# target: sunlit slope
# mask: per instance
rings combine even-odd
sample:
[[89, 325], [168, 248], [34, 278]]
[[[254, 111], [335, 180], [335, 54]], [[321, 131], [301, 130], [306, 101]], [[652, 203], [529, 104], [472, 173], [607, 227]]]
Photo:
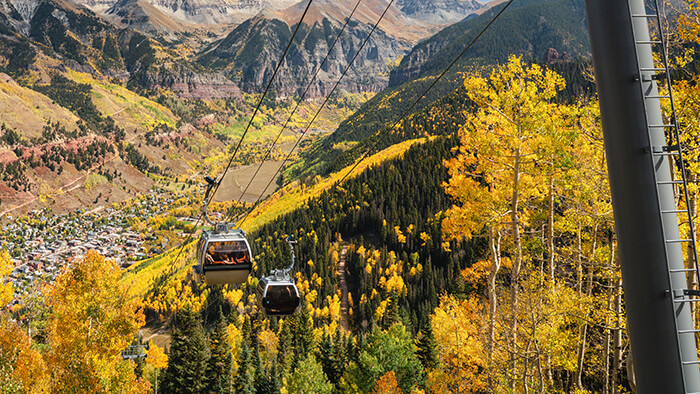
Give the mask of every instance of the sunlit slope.
[[31, 89], [22, 87], [5, 74], [0, 73], [0, 124], [4, 124], [9, 128], [21, 131], [25, 138], [40, 137], [43, 126], [48, 122], [59, 122], [69, 129], [75, 129], [79, 118], [67, 109], [62, 107], [46, 96]]
[[160, 255], [139, 262], [124, 270], [121, 280], [127, 287], [131, 297], [136, 297], [143, 300], [149, 292], [156, 287], [184, 279], [191, 270], [192, 255], [194, 250], [194, 246], [196, 242], [192, 241], [181, 252], [181, 247], [174, 248]]
[[[191, 267], [195, 263], [193, 258], [194, 246], [198, 237], [194, 236], [192, 241], [183, 250], [179, 255], [180, 247], [175, 248], [163, 254], [137, 263], [125, 270], [121, 280], [128, 288], [131, 296], [143, 299], [155, 288], [168, 288], [185, 278], [187, 274], [192, 272]], [[258, 229], [267, 223], [304, 206], [308, 200], [335, 186], [353, 167], [349, 166], [344, 169], [334, 173], [325, 179], [321, 179], [312, 186], [301, 185], [297, 181], [276, 192], [252, 212], [242, 225], [243, 229], [250, 233]], [[385, 161], [400, 157], [415, 144], [423, 143], [428, 139], [422, 138], [405, 141], [392, 146], [362, 161], [346, 179], [350, 179], [375, 166]]]
[[242, 224], [243, 229], [249, 232], [255, 231], [267, 223], [285, 214], [302, 207], [310, 199], [319, 195], [333, 186], [347, 175], [351, 178], [385, 161], [402, 156], [413, 144], [426, 142], [426, 138], [408, 140], [391, 146], [365, 159], [353, 170], [352, 174], [348, 175], [355, 163], [337, 172], [332, 173], [324, 179], [320, 179], [311, 186], [300, 185], [298, 181], [279, 190], [257, 207]]
[[92, 88], [92, 101], [103, 116], [111, 116], [116, 123], [130, 131], [136, 128], [150, 129], [155, 125], [163, 123], [173, 127], [176, 123], [176, 116], [167, 108], [155, 102], [137, 94], [123, 86], [112, 83], [107, 80], [95, 80], [91, 75], [74, 71], [70, 71], [69, 75], [75, 82], [91, 84]]

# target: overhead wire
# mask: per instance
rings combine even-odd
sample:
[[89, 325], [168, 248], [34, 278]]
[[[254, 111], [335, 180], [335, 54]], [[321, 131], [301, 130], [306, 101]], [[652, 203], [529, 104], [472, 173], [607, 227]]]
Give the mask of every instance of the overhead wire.
[[[510, 0], [471, 41], [449, 65], [411, 105], [401, 116], [400, 118], [393, 123], [391, 127], [387, 128], [385, 133], [380, 137], [354, 165], [337, 183], [338, 184], [342, 183], [359, 165], [362, 161], [366, 159], [377, 146], [389, 135], [391, 131], [407, 117], [418, 103], [459, 60], [490, 27], [505, 11], [513, 2], [515, 0]], [[374, 135], [378, 135], [380, 132]]]
[[[342, 183], [371, 153], [402, 120], [412, 111], [420, 100], [424, 98], [427, 94], [439, 81], [461, 58], [505, 11], [515, 0], [509, 0], [506, 4], [489, 22], [470, 42], [448, 66], [447, 68], [440, 73], [430, 85], [411, 105], [401, 116], [400, 118], [393, 123], [391, 127], [383, 129], [388, 131], [383, 136], [376, 141], [339, 181], [335, 183], [337, 185]], [[321, 106], [307, 126], [306, 128], [275, 174], [267, 185], [263, 190], [260, 196], [252, 207], [241, 220], [239, 226], [245, 221], [260, 202], [265, 192], [279, 173], [281, 169], [290, 157], [292, 153], [309, 129], [311, 125], [325, 105], [332, 94], [364, 46], [369, 39], [379, 23], [395, 0], [391, 0], [386, 8], [357, 52], [344, 71], [332, 90], [326, 98]], [[181, 252], [187, 242], [186, 241], [180, 251]], [[310, 0], [306, 10], [310, 4], [312, 0]], [[201, 220], [201, 215], [198, 220]], [[192, 234], [190, 232], [190, 239]], [[179, 258], [180, 253], [177, 254]], [[380, 132], [374, 135], [378, 135]]]
[[296, 26], [292, 35], [281, 57], [274, 70], [273, 74], [257, 104], [253, 113], [237, 145], [232, 154], [230, 159], [223, 172], [220, 179], [216, 183], [208, 200], [204, 202], [205, 208], [212, 201], [216, 193], [227, 172], [230, 168], [237, 153], [242, 145], [243, 141], [249, 130], [272, 84], [295, 38], [309, 10], [313, 0], [309, 0], [299, 21]]
[[[299, 30], [301, 25], [309, 10], [313, 0], [309, 0], [280, 59], [275, 68], [273, 74], [257, 104], [253, 113], [231, 157], [220, 178], [216, 183], [208, 199], [206, 198], [203, 202], [205, 209], [212, 200], [215, 194], [224, 178], [241, 146], [243, 141], [251, 126], [255, 117], [259, 111], [260, 107], [272, 84]], [[170, 274], [172, 274], [185, 246], [192, 240], [192, 237], [204, 216], [204, 209], [193, 227], [194, 230], [188, 234], [188, 236], [182, 244], [178, 253], [173, 261]]]
[[[390, 127], [380, 130], [375, 136], [380, 134], [384, 130], [388, 131], [381, 136], [353, 166], [339, 181], [335, 183], [337, 185], [342, 183], [370, 154], [386, 137], [389, 133], [409, 115], [421, 99], [423, 99], [427, 94], [462, 57], [505, 11], [515, 0], [509, 0], [506, 4], [488, 23], [470, 42], [459, 54], [435, 79], [410, 106]], [[271, 180], [267, 185], [253, 206], [239, 223], [242, 224], [254, 209], [260, 202], [265, 192], [277, 175], [286, 161], [290, 157], [292, 152], [308, 129], [308, 126], [302, 137], [298, 139], [294, 147]], [[311, 122], [316, 119], [314, 117]], [[289, 182], [283, 186], [287, 186]]]
[[[293, 116], [303, 101], [316, 78], [326, 63], [342, 34], [345, 30], [349, 22], [352, 18], [362, 0], [358, 0], [355, 5], [350, 14], [346, 19], [342, 27], [336, 36], [327, 53], [320, 65], [307, 85], [303, 93], [297, 101], [295, 106], [280, 130], [257, 169], [251, 178], [241, 194], [241, 196], [238, 200], [240, 203], [262, 168], [265, 162], [272, 152], [282, 134], [287, 128]], [[273, 178], [276, 176], [276, 173]]]
[[395, 0], [391, 0], [386, 7], [359, 48], [342, 73], [327, 96], [325, 98], [321, 105], [307, 125], [307, 126], [277, 170], [261, 193], [259, 197], [253, 205], [247, 212], [242, 219], [238, 222], [239, 226], [245, 221], [262, 199], [265, 193], [280, 172], [284, 165], [289, 159], [294, 151], [306, 134], [322, 110], [345, 76], [357, 57], [371, 37], [380, 22], [381, 22]]

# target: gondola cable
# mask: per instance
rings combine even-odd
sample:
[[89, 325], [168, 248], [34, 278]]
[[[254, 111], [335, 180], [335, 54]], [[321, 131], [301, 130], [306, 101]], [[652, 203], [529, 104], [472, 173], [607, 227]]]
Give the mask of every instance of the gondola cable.
[[448, 66], [431, 84], [411, 105], [402, 115], [398, 120], [393, 123], [391, 127], [380, 130], [375, 136], [379, 135], [384, 130], [388, 131], [382, 135], [355, 164], [336, 184], [340, 184], [358, 167], [360, 163], [368, 157], [371, 153], [390, 133], [393, 129], [407, 117], [416, 105], [459, 60], [474, 44], [504, 12], [513, 2], [515, 0], [509, 0], [508, 2], [491, 20]]
[[[391, 127], [380, 130], [375, 136], [379, 135], [383, 130], [392, 131], [409, 114], [421, 99], [427, 95], [427, 94], [461, 58], [506, 10], [511, 5], [514, 0], [510, 0], [470, 42], [450, 64], [438, 76], [431, 84], [392, 125]], [[265, 188], [253, 206], [239, 222], [241, 224], [245, 221], [259, 203], [261, 202], [265, 192], [269, 187], [298, 144], [308, 130], [308, 126], [297, 142], [290, 153]], [[342, 183], [359, 165], [362, 161], [366, 159], [378, 144], [383, 141], [388, 133], [379, 138], [355, 164], [335, 185]], [[320, 111], [320, 109], [309, 124], [309, 127]], [[288, 186], [289, 182], [282, 187]], [[388, 6], [384, 12], [386, 13]]]
[[[514, 1], [510, 0], [491, 20], [448, 66], [412, 104], [402, 115], [399, 119], [392, 124], [388, 131], [393, 130], [410, 112], [417, 104], [459, 60], [506, 10]], [[341, 184], [358, 166], [361, 162], [367, 158], [370, 154], [384, 139], [388, 133], [377, 140], [359, 160], [355, 164], [335, 185]], [[310, 126], [318, 115], [330, 96], [330, 93], [315, 115], [311, 122], [283, 162], [282, 165], [271, 179], [275, 178], [284, 164], [290, 157], [292, 153], [308, 130]], [[259, 203], [262, 199], [266, 190], [271, 185], [272, 179], [267, 185], [253, 206], [240, 221], [239, 224], [242, 224]], [[359, 49], [334, 87], [335, 89], [349, 68], [359, 52]], [[389, 4], [380, 18], [375, 25], [367, 39], [372, 33], [387, 11], [389, 6], [394, 2], [392, 0]], [[185, 243], [178, 254], [178, 258], [184, 247]], [[362, 45], [363, 47], [367, 40], [366, 39]], [[282, 187], [286, 187], [290, 182]], [[190, 232], [190, 239], [192, 234]]]
[[230, 159], [225, 168], [219, 180], [217, 181], [215, 186], [208, 201], [205, 201], [206, 206], [210, 203], [224, 178], [227, 172], [230, 168], [237, 153], [242, 145], [243, 141], [249, 130], [252, 124], [254, 119], [258, 112], [287, 54], [300, 28], [304, 19], [308, 12], [313, 0], [309, 0], [299, 22], [298, 22], [292, 35], [281, 57], [274, 70], [271, 78], [257, 104], [251, 117], [232, 154]]
[[331, 96], [335, 91], [361, 51], [372, 36], [378, 25], [381, 22], [395, 0], [391, 0], [386, 7], [375, 24], [373, 26], [370, 32], [344, 70], [340, 77], [336, 82], [334, 86], [326, 97], [321, 105], [307, 125], [307, 126], [277, 170], [263, 190], [257, 200], [238, 223], [240, 226], [244, 222], [261, 201], [265, 193], [280, 172], [284, 165], [290, 158], [294, 151], [306, 134], [322, 110], [329, 100]]
[[308, 12], [313, 0], [309, 0], [281, 57], [280, 60], [276, 66], [272, 76], [255, 108], [254, 112], [249, 121], [230, 159], [221, 176], [220, 180], [215, 181], [214, 188], [208, 178], [207, 194], [203, 202], [203, 210], [196, 222], [191, 232], [181, 246], [179, 251], [172, 265], [171, 274], [175, 266], [186, 245], [192, 240], [192, 237], [203, 217], [205, 217], [207, 208], [214, 196], [225, 176], [242, 144], [242, 143], [250, 128], [255, 117], [259, 111], [259, 109], [273, 82], [277, 73], [287, 54], [299, 30], [302, 23]]
[[[287, 128], [293, 116], [306, 96], [310, 88], [330, 56], [337, 42], [355, 13], [362, 0], [358, 0], [348, 17], [347, 17], [343, 26], [336, 36], [327, 53], [320, 65], [307, 85], [304, 91], [298, 100], [294, 108], [283, 125], [267, 152], [262, 161], [244, 189], [238, 201], [242, 202], [243, 198], [249, 189], [265, 162], [272, 152], [282, 134]], [[273, 180], [277, 174], [277, 173], [273, 176]]]

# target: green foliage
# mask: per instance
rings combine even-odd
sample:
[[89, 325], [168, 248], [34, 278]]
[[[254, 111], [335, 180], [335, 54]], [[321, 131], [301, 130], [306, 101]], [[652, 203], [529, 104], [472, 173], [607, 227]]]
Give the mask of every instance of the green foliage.
[[237, 393], [247, 394], [251, 394], [255, 393], [254, 380], [254, 370], [248, 345], [245, 342], [241, 348], [239, 359], [239, 365], [236, 377], [235, 378], [235, 383], [234, 388]]
[[176, 313], [176, 326], [173, 334], [169, 357], [170, 361], [164, 377], [163, 389], [171, 393], [201, 393], [206, 385], [205, 376], [209, 356], [207, 342], [200, 322], [197, 313], [188, 308]]
[[209, 339], [210, 353], [211, 355], [207, 364], [206, 375], [206, 382], [205, 391], [208, 393], [230, 393], [232, 388], [232, 357], [231, 350], [226, 329], [227, 325], [223, 313], [219, 309], [219, 319], [214, 328]]
[[[512, 4], [509, 8], [475, 43], [459, 61], [455, 71], [462, 70], [476, 60], [482, 64], [505, 63], [510, 55], [523, 55], [536, 61], [543, 59], [548, 48], [553, 48], [560, 52], [567, 52], [570, 57], [589, 56], [590, 46], [585, 22], [585, 9], [583, 3], [569, 0], [524, 0]], [[409, 54], [405, 56], [398, 69], [392, 76], [392, 84], [404, 81], [410, 75], [412, 79], [435, 75], [442, 71], [464, 48], [494, 17], [504, 6], [499, 5], [474, 18], [470, 18], [452, 25], [416, 45]]]
[[88, 84], [79, 84], [59, 74], [53, 74], [50, 85], [40, 86], [35, 86], [34, 89], [46, 95], [55, 101], [60, 105], [70, 110], [90, 124], [95, 124], [102, 121], [102, 116], [95, 106], [91, 99], [90, 94], [92, 87]]
[[34, 62], [36, 56], [36, 52], [32, 46], [25, 40], [19, 40], [19, 42], [0, 40], [0, 53], [8, 53], [8, 62], [4, 69], [5, 72], [16, 80], [28, 73], [28, 66]]
[[439, 361], [437, 351], [437, 345], [430, 320], [428, 321], [418, 335], [415, 341], [417, 349], [416, 353], [423, 366], [424, 370], [429, 370], [435, 368], [438, 364]]
[[401, 323], [396, 323], [385, 331], [376, 330], [369, 335], [366, 343], [362, 346], [357, 362], [350, 363], [344, 379], [350, 385], [355, 385], [363, 392], [369, 392], [380, 377], [390, 371], [394, 371], [400, 388], [404, 392], [409, 392], [423, 384], [423, 368], [416, 354], [416, 349], [410, 334]]
[[305, 392], [323, 394], [328, 394], [333, 393], [334, 387], [329, 381], [322, 368], [313, 355], [311, 355], [301, 361], [298, 366], [291, 375], [286, 384], [282, 389], [282, 393], [301, 393]]

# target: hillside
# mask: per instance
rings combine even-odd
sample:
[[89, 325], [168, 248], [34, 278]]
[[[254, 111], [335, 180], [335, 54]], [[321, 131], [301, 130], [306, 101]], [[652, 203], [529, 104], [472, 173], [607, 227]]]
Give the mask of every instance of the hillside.
[[[462, 115], [470, 109], [471, 104], [464, 99], [463, 76], [465, 72], [488, 72], [492, 64], [504, 61], [510, 52], [523, 55], [528, 60], [538, 63], [544, 63], [561, 73], [567, 79], [567, 89], [561, 93], [562, 99], [590, 94], [596, 87], [584, 77], [589, 65], [585, 58], [544, 59], [533, 52], [533, 48], [542, 48], [542, 57], [551, 42], [541, 34], [543, 28], [562, 42], [567, 42], [566, 48], [586, 48], [587, 36], [583, 15], [583, 5], [581, 1], [534, 0], [515, 4], [482, 37], [466, 54], [433, 88], [417, 105], [408, 119], [399, 124], [395, 132], [387, 136], [386, 131], [432, 83], [437, 76], [488, 22], [499, 8], [495, 7], [478, 17], [463, 21], [446, 28], [431, 38], [417, 44], [411, 52], [405, 56], [397, 69], [392, 72], [392, 85], [376, 95], [359, 110], [339, 125], [338, 129], [328, 138], [316, 142], [301, 153], [301, 159], [287, 174], [293, 178], [311, 176], [337, 170], [366, 152], [375, 142], [382, 141], [376, 149], [381, 149], [403, 140], [425, 135], [453, 133], [463, 121]], [[547, 23], [540, 24], [526, 23], [541, 13], [553, 15], [561, 11], [569, 16], [549, 27]], [[520, 42], [524, 46], [516, 48], [496, 44], [506, 34], [523, 38], [509, 43]], [[537, 46], [527, 43], [526, 37], [544, 38]], [[565, 38], [579, 33], [584, 36], [574, 40]], [[409, 66], [414, 60], [420, 65], [413, 69]], [[451, 111], [438, 111], [439, 106], [445, 106]], [[587, 52], [575, 52], [571, 54], [587, 55]], [[401, 82], [400, 74], [409, 80]], [[490, 56], [483, 51], [492, 51]]]
[[[563, 58], [590, 57], [590, 45], [587, 31], [584, 2], [580, 0], [527, 0], [514, 3], [498, 22], [489, 29], [460, 61], [458, 65], [462, 67], [475, 62], [486, 64], [505, 61], [510, 54], [522, 54], [534, 60], [541, 61], [549, 60], [548, 53], [551, 47]], [[504, 5], [499, 5], [474, 18], [460, 22], [446, 28], [430, 38], [419, 43], [404, 57], [399, 65], [391, 74], [390, 85], [395, 86], [403, 82], [439, 73], [450, 63]]]
[[[214, 47], [199, 55], [197, 63], [223, 70], [246, 92], [261, 92], [265, 87], [292, 34], [289, 26], [282, 20], [259, 16], [243, 23]], [[323, 60], [342, 25], [339, 21], [325, 18], [321, 21], [302, 26], [272, 86], [274, 96], [281, 98], [300, 95]], [[408, 43], [390, 37], [382, 31], [375, 31], [367, 45], [363, 49], [355, 64], [341, 84], [340, 89], [354, 93], [379, 91], [388, 84], [389, 63], [407, 51]], [[371, 26], [360, 24], [352, 24], [352, 29], [343, 34], [309, 93], [306, 97], [322, 97], [328, 93], [371, 30]]]

